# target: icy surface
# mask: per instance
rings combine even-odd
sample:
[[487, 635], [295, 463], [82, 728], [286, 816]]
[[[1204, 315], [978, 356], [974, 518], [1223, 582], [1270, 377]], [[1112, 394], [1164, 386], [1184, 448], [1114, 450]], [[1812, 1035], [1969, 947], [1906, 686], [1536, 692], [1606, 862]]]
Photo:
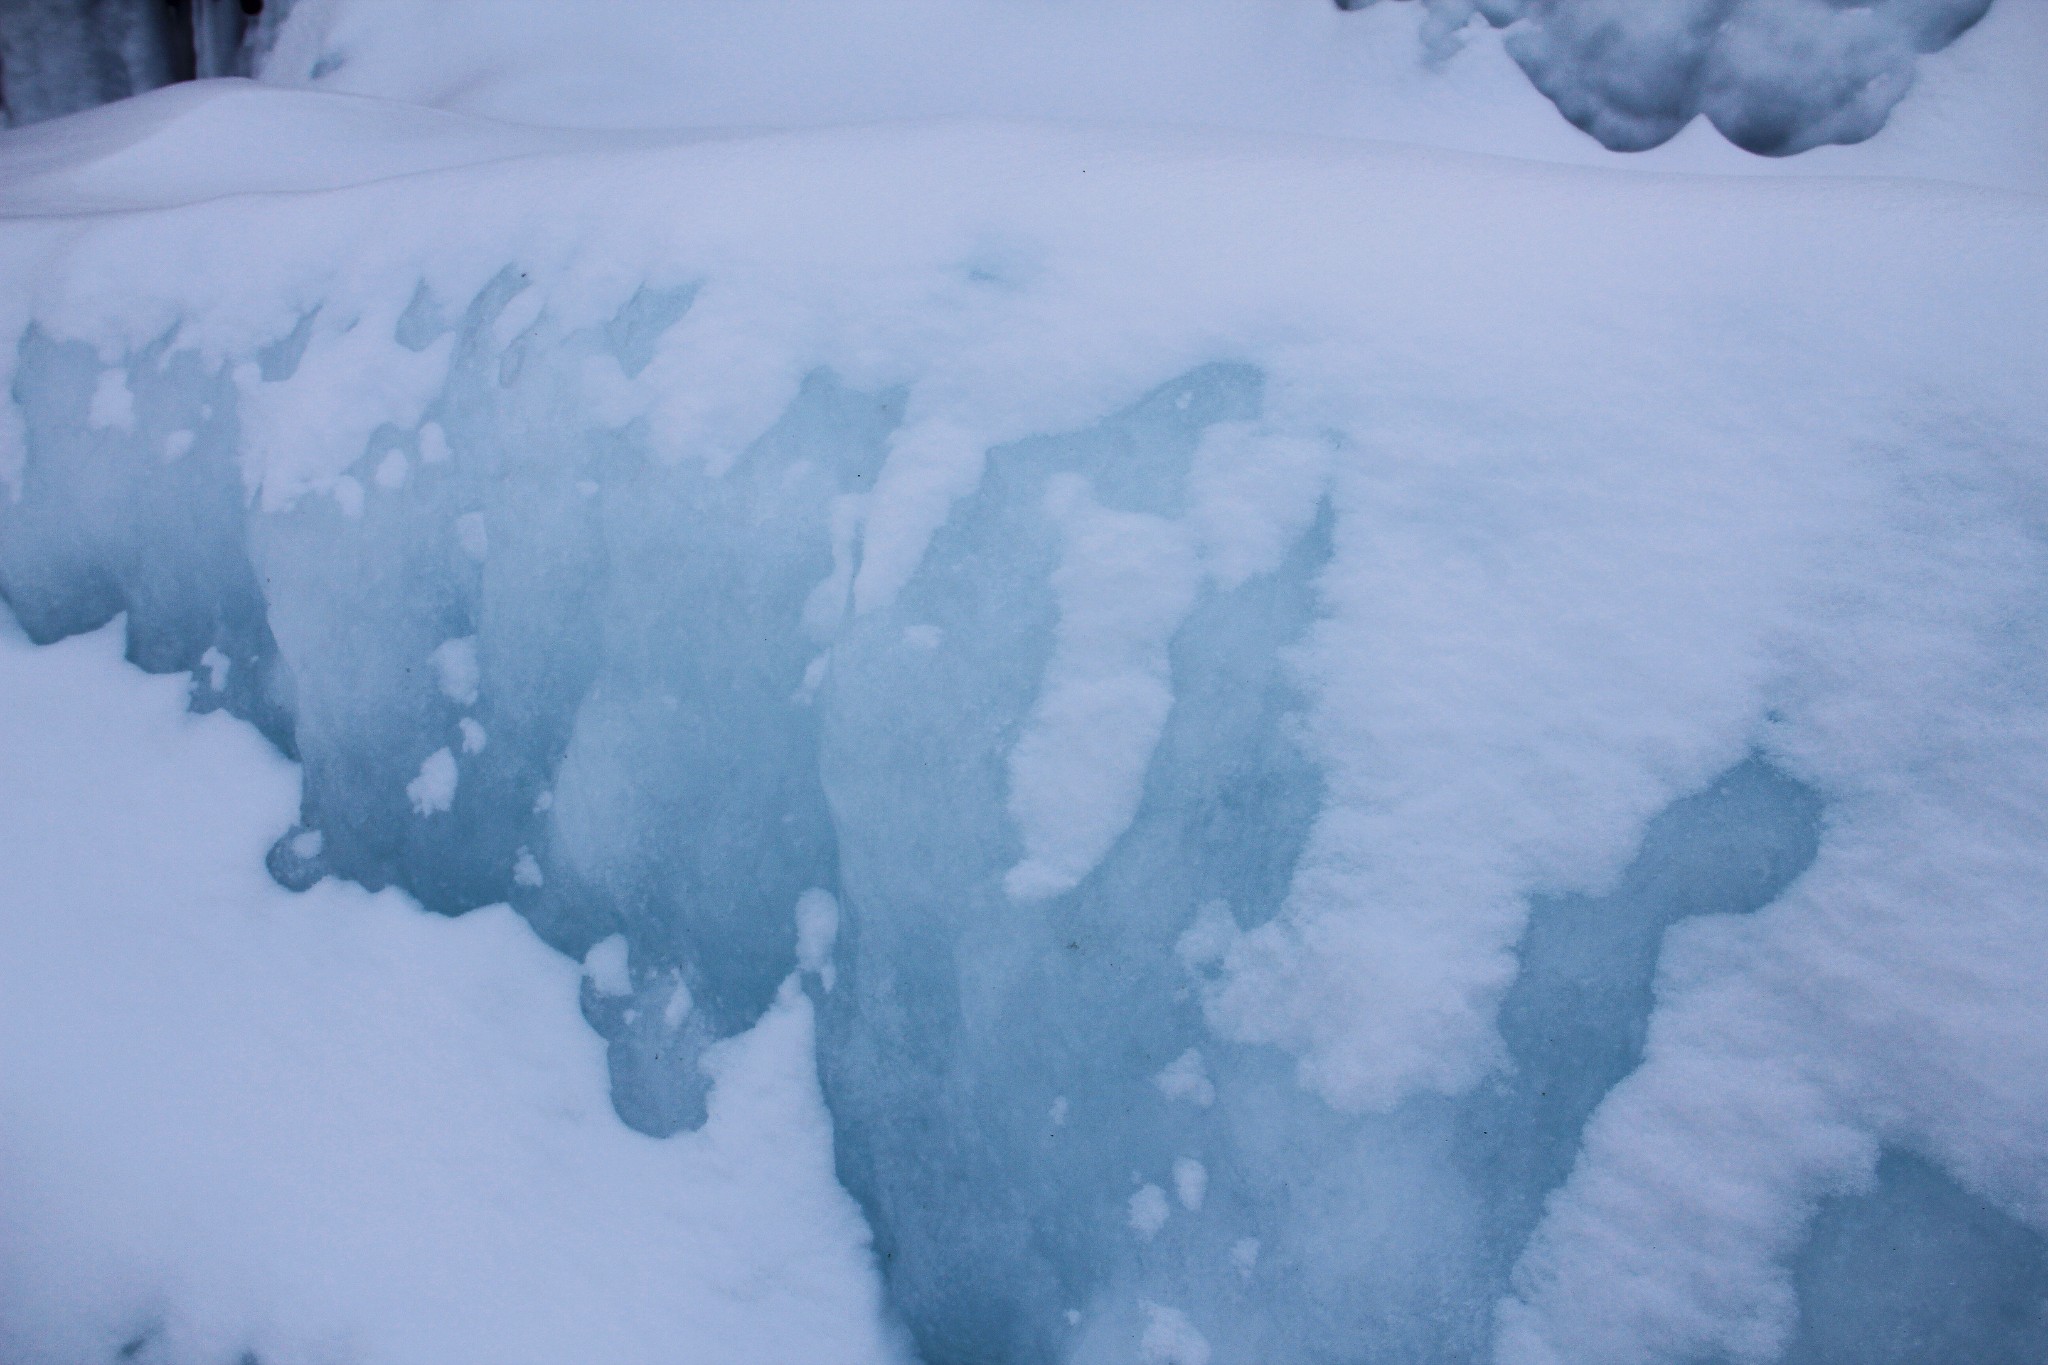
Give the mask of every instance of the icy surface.
[[170, 7], [155, 0], [0, 0], [0, 122], [12, 125], [32, 123], [153, 89], [192, 72], [177, 70], [172, 58], [174, 16]]
[[0, 323], [10, 402], [0, 440], [0, 592], [37, 641], [126, 618], [128, 658], [251, 722], [303, 765], [297, 824], [272, 820], [271, 876], [320, 899], [395, 886], [449, 915], [507, 902], [561, 955], [550, 970], [603, 1041], [614, 1107], [661, 1162], [721, 1140], [721, 1060], [811, 1015], [838, 1176], [868, 1216], [893, 1311], [931, 1365], [1289, 1365], [1352, 1360], [1564, 1365], [2039, 1359], [2048, 1181], [2047, 881], [2047, 200], [1929, 182], [1641, 176], [1330, 140], [969, 122], [743, 135], [536, 132], [351, 97], [223, 83], [164, 92], [0, 143]]
[[[293, 0], [288, 0], [133, 0], [0, 0], [0, 126], [23, 126], [119, 100], [178, 81], [251, 74], [269, 52]], [[261, 13], [254, 18], [246, 12], [251, 3]]]

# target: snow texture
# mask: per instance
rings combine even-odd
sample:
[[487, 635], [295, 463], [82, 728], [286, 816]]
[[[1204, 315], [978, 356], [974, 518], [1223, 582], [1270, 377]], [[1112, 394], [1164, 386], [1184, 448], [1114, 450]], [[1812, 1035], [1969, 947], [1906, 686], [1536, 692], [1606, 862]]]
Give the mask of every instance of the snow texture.
[[1437, 7], [1451, 15], [1479, 10], [1494, 24], [1514, 24], [1507, 48], [1535, 84], [1569, 120], [1613, 150], [1634, 151], [1662, 144], [1702, 113], [1728, 140], [1750, 152], [1775, 156], [1799, 153], [1825, 143], [1858, 143], [1876, 134], [1913, 83], [1917, 57], [1946, 47], [1985, 15], [1993, 0], [1888, 0], [1850, 5], [1830, 0], [1453, 0]]
[[[604, 1248], [572, 1281], [659, 1314], [665, 1199], [712, 1199], [718, 1176], [666, 1169], [723, 1144], [733, 1056], [815, 1057], [837, 1178], [867, 1216], [893, 1316], [931, 1365], [1299, 1365], [1336, 1360], [1566, 1365], [2041, 1359], [2048, 1197], [2048, 683], [2048, 196], [1922, 180], [1644, 175], [1332, 139], [967, 120], [731, 134], [533, 130], [337, 93], [222, 82], [166, 90], [0, 141], [1, 595], [39, 643], [125, 620], [126, 657], [250, 723], [302, 766], [296, 821], [271, 814], [269, 872], [337, 933], [409, 934], [371, 967], [434, 958], [421, 936], [499, 936], [446, 970], [543, 980], [601, 1037], [617, 1124], [475, 1069], [464, 1101], [506, 1142], [577, 1113], [577, 1186], [479, 1161], [484, 1248]], [[233, 1266], [185, 1285], [109, 1271], [130, 1241], [53, 1205], [9, 1247], [61, 1246], [68, 1277], [0, 1286], [0, 1318], [28, 1360], [120, 1348], [110, 1321], [237, 1323], [149, 1348], [182, 1365], [243, 1348], [275, 1243], [223, 1221]], [[486, 1323], [307, 1290], [290, 1313], [379, 1359], [612, 1358], [601, 1312]], [[55, 900], [11, 896], [10, 961], [45, 962], [9, 1029], [54, 1028], [51, 994], [151, 946], [157, 919], [75, 939]], [[141, 1131], [36, 1113], [123, 1070], [92, 1052], [0, 1110], [8, 1147]], [[423, 988], [413, 1038], [520, 1039], [546, 1015], [539, 988], [506, 1004]], [[350, 6], [306, 0], [279, 40], [363, 41], [314, 85], [399, 70]], [[838, 1249], [831, 1304], [856, 1302], [859, 1235], [815, 1166], [792, 1213]], [[739, 1251], [672, 1311], [785, 1313]], [[317, 1090], [361, 1029], [268, 1065], [290, 1094]], [[748, 1140], [822, 1152], [824, 1118], [809, 1092]], [[236, 918], [196, 958], [234, 965], [281, 932]], [[633, 1317], [616, 1353], [727, 1337]], [[162, 924], [238, 912], [189, 872]], [[326, 956], [286, 978], [280, 1011], [335, 998]], [[516, 61], [462, 98], [513, 100], [546, 84]], [[807, 1358], [872, 1358], [886, 1338], [870, 1319]], [[552, 1189], [605, 1212], [558, 1246]], [[1535, 5], [1508, 45], [1578, 31]], [[2029, 184], [2036, 163], [2004, 149], [1982, 181]], [[542, 1311], [537, 1277], [473, 1291]], [[239, 1046], [230, 1030], [193, 1035], [200, 1060]], [[70, 1309], [44, 1283], [99, 1286]], [[346, 1150], [287, 1129], [284, 1150]]]
[[577, 1016], [576, 970], [501, 906], [452, 921], [333, 880], [294, 898], [261, 875], [262, 841], [290, 816], [297, 775], [248, 730], [221, 717], [183, 718], [184, 684], [119, 670], [119, 627], [38, 652], [0, 621], [0, 844], [9, 876], [0, 907], [0, 1357], [19, 1365], [316, 1360], [378, 1365], [674, 1361], [681, 1341], [695, 1362], [882, 1365], [901, 1359], [881, 1327], [878, 1288], [858, 1213], [832, 1179], [829, 1125], [811, 1063], [812, 1008], [794, 989], [719, 1054], [710, 1122], [689, 1139], [657, 1144], [617, 1123], [605, 1095], [602, 1047]]
[[[1638, 151], [1665, 143], [1700, 114], [1743, 150], [1777, 156], [1873, 137], [1913, 85], [1918, 57], [1943, 49], [1983, 17], [1993, 0], [1896, 0], [1850, 5], [1833, 0], [1427, 0], [1412, 48], [1384, 30], [1352, 34], [1318, 21], [1319, 0], [1300, 0], [1287, 20], [1246, 3], [1119, 0], [1092, 16], [1082, 7], [1007, 0], [869, 0], [853, 5], [784, 0], [780, 24], [765, 24], [732, 0], [658, 8], [653, 0], [608, 0], [603, 23], [548, 0], [275, 0], [252, 22], [233, 0], [199, 0], [182, 10], [147, 0], [0, 0], [0, 61], [8, 119], [23, 125], [187, 79], [260, 73], [271, 79], [427, 100], [489, 101], [521, 69], [544, 82], [542, 101], [618, 110], [618, 86], [595, 100], [578, 83], [627, 69], [626, 86], [658, 87], [653, 70], [678, 63], [683, 81], [700, 84], [692, 64], [718, 55], [724, 67], [754, 68], [764, 84], [800, 65], [812, 91], [849, 40], [895, 64], [917, 49], [958, 55], [962, 48], [1064, 45], [1068, 70], [1128, 46], [1140, 69], [1198, 61], [1210, 44], [1254, 42], [1275, 78], [1375, 80], [1385, 73], [1358, 69], [1353, 53], [1392, 44], [1418, 64], [1441, 69], [1458, 57], [1482, 19], [1508, 30], [1504, 50], [1566, 118], [1611, 150]], [[536, 29], [556, 29], [566, 49], [520, 61]], [[1014, 64], [1043, 90], [1049, 62], [1027, 56]], [[482, 59], [482, 70], [449, 70], [451, 51]], [[1335, 0], [1339, 11], [1373, 9], [1378, 0]], [[610, 45], [609, 62], [580, 57], [591, 44]], [[766, 32], [777, 33], [780, 51], [753, 47]], [[953, 78], [962, 92], [975, 88], [965, 70]], [[534, 91], [516, 94], [531, 119]], [[1342, 98], [1323, 117], [1342, 123]]]
[[[607, 23], [590, 25], [573, 9], [525, 0], [303, 0], [261, 71], [267, 80], [416, 99], [531, 121], [615, 119], [644, 123], [810, 122], [948, 112], [1089, 114], [1351, 132], [1365, 110], [1383, 125], [1387, 103], [1441, 104], [1456, 67], [1477, 63], [1519, 73], [1568, 120], [1610, 150], [1634, 152], [1664, 144], [1700, 115], [1739, 149], [1776, 157], [1873, 137], [1914, 85], [1920, 58], [1948, 47], [1988, 13], [1993, 0], [1430, 0], [1417, 5], [1373, 1], [1119, 0], [1094, 6], [1053, 0], [779, 0], [772, 24], [742, 0], [702, 0], [684, 8], [650, 0], [607, 0]], [[622, 80], [630, 95], [585, 84]], [[2001, 0], [2012, 9], [2038, 8], [2035, 0]], [[529, 57], [527, 45], [545, 43], [552, 55]]]

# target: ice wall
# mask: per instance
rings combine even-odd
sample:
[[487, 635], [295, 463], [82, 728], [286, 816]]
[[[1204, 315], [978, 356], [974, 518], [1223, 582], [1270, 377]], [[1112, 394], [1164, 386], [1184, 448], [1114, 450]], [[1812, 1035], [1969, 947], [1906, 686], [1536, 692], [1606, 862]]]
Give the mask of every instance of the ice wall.
[[[930, 1362], [1809, 1362], [1883, 1350], [2015, 1364], [2037, 1353], [2048, 1161], [2048, 1044], [2031, 1007], [2048, 975], [2040, 902], [2048, 789], [2042, 373], [2048, 219], [2032, 197], [1898, 184], [1764, 185], [1581, 173], [1383, 148], [969, 125], [664, 142], [632, 137], [372, 175], [339, 163], [299, 192], [218, 197], [201, 177], [116, 213], [63, 213], [59, 178], [0, 229], [0, 327], [9, 337], [0, 592], [37, 640], [128, 617], [130, 658], [253, 722], [303, 762], [301, 816], [269, 855], [279, 882], [397, 885], [447, 914], [505, 901], [584, 970], [583, 1014], [607, 1042], [618, 1113], [654, 1136], [703, 1124], [708, 1046], [752, 1028], [793, 973], [813, 999], [841, 1179], [868, 1213], [896, 1313]], [[199, 102], [165, 92], [146, 146], [173, 165], [233, 117], [391, 118], [344, 100], [228, 88]]]
[[290, 7], [287, 0], [155, 0], [0, 0], [0, 116], [9, 127], [26, 125], [122, 99], [178, 81], [250, 74], [271, 45]]
[[189, 61], [182, 70], [176, 58], [175, 18], [171, 7], [155, 0], [9, 0], [0, 6], [0, 101], [7, 125], [18, 126], [116, 100], [190, 76]]

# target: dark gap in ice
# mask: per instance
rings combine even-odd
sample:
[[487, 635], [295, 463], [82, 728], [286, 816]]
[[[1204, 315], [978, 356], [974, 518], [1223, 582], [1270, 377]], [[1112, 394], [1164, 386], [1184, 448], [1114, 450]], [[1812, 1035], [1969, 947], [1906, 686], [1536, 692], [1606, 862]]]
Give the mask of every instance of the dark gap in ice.
[[1605, 1095], [1640, 1063], [1654, 1001], [1655, 972], [1665, 930], [1700, 914], [1749, 914], [1772, 902], [1811, 864], [1819, 849], [1823, 805], [1816, 791], [1754, 754], [1704, 791], [1677, 801], [1648, 825], [1640, 850], [1612, 891], [1601, 895], [1532, 898], [1518, 975], [1500, 1007], [1499, 1027], [1512, 1064], [1509, 1072], [1468, 1100], [1461, 1122], [1460, 1157], [1484, 1195], [1495, 1274], [1504, 1275], [1542, 1215], [1544, 1200], [1570, 1174], [1584, 1126]]

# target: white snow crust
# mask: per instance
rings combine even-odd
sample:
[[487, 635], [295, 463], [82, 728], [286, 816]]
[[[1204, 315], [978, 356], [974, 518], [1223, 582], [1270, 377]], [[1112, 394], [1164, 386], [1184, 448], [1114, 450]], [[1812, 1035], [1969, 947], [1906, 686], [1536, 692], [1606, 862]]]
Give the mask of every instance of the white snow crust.
[[620, 1125], [606, 1095], [602, 1045], [576, 1014], [577, 970], [501, 906], [449, 921], [387, 893], [330, 882], [294, 897], [262, 875], [262, 846], [291, 819], [297, 774], [247, 728], [222, 716], [187, 718], [181, 679], [148, 679], [121, 667], [119, 627], [36, 652], [7, 624], [0, 641], [0, 852], [7, 870], [0, 927], [0, 1355], [20, 1365], [89, 1361], [348, 1360], [370, 1365], [675, 1360], [680, 1342], [693, 1361], [877, 1364], [899, 1358], [883, 1333], [865, 1226], [832, 1177], [829, 1123], [813, 1075], [811, 1006], [795, 991], [719, 1055], [710, 1123], [692, 1136], [657, 1142]]
[[[1766, 1365], [1803, 1332], [1800, 1255], [1825, 1206], [1881, 1187], [1888, 1152], [1914, 1153], [2016, 1237], [2048, 1236], [2048, 7], [2007, 0], [1951, 50], [1923, 59], [1922, 88], [1873, 142], [1761, 164], [1695, 129], [1625, 168], [1569, 130], [1478, 33], [1444, 73], [1416, 67], [1406, 8], [301, 1], [263, 73], [273, 83], [207, 82], [0, 136], [0, 573], [9, 601], [40, 639], [129, 613], [128, 655], [228, 704], [307, 760], [294, 826], [292, 769], [221, 718], [176, 718], [187, 687], [114, 669], [115, 639], [0, 649], [0, 1343], [11, 1360], [884, 1360], [877, 1282], [840, 1170], [889, 1239], [895, 1310], [929, 1344], [971, 1317], [949, 1294], [989, 1290], [1038, 1325], [1005, 1358], [1227, 1365], [1418, 1347], [1449, 1301], [1463, 1348], [1504, 1365]], [[1757, 904], [1719, 904], [1651, 934], [1638, 1052], [1530, 1187], [1526, 1239], [1486, 1241], [1448, 1117], [1511, 1084], [1543, 906], [1635, 904], [1663, 816], [1757, 763], [1811, 796], [1813, 849]], [[1250, 871], [1194, 893], [1236, 820], [1179, 823], [1214, 780], [1281, 771], [1264, 792], [1307, 804], [1267, 903]]]

